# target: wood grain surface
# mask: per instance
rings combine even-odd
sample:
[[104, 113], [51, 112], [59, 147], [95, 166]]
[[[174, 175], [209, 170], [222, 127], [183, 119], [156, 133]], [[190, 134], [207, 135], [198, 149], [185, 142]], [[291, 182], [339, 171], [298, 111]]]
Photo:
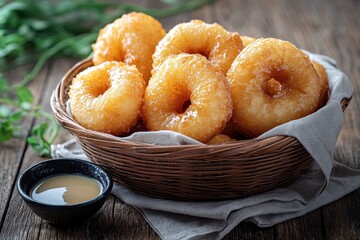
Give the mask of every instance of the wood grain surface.
[[[334, 153], [335, 159], [349, 166], [360, 169], [360, 131], [359, 127], [360, 109], [360, 0], [306, 0], [302, 1], [280, 0], [261, 0], [257, 1], [235, 0], [219, 0], [198, 10], [159, 20], [168, 31], [175, 24], [193, 19], [200, 19], [208, 23], [217, 22], [227, 29], [244, 35], [256, 37], [274, 37], [290, 41], [300, 48], [316, 53], [327, 55], [335, 59], [339, 67], [353, 80], [354, 92], [352, 100], [344, 115], [344, 123]], [[111, 195], [99, 213], [83, 226], [71, 229], [59, 229], [48, 224], [33, 214], [18, 195], [16, 188], [16, 180], [19, 174], [33, 164], [41, 160], [26, 143], [23, 139], [16, 139], [6, 143], [0, 143], [0, 239], [142, 239], [159, 239], [159, 237], [136, 210]], [[360, 191], [359, 189], [330, 204], [303, 216], [266, 228], [260, 228], [250, 223], [241, 223], [223, 239], [360, 239]], [[35, 93], [35, 101], [50, 112], [49, 99], [52, 91], [63, 75], [78, 59], [60, 59], [49, 62], [30, 85], [31, 90]], [[30, 66], [26, 66], [6, 73], [7, 79], [11, 79], [12, 83], [18, 82]], [[37, 124], [33, 119], [29, 118], [24, 121], [23, 137], [27, 135], [31, 125]], [[62, 142], [72, 137], [63, 129], [56, 142]], [[149, 6], [157, 6], [159, 1], [132, 1]]]

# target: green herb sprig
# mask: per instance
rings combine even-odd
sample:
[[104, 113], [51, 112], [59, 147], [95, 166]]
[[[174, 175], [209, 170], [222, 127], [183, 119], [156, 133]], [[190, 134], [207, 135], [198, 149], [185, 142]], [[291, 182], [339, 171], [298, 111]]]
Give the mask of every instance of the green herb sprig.
[[[156, 18], [168, 17], [185, 11], [189, 11], [210, 3], [215, 0], [162, 0], [164, 7], [160, 9], [150, 8], [138, 5], [109, 2], [99, 2], [95, 0], [66, 0], [60, 1], [28, 0], [21, 0], [9, 2], [0, 0], [0, 143], [16, 137], [23, 137], [19, 134], [22, 127], [21, 123], [27, 115], [46, 120], [31, 128], [27, 141], [40, 156], [50, 156], [50, 148], [58, 133], [59, 127], [51, 114], [42, 111], [40, 106], [33, 105], [33, 95], [26, 85], [34, 79], [48, 60], [60, 57], [70, 57], [83, 58], [91, 54], [91, 44], [95, 42], [100, 28], [126, 13], [134, 11], [146, 13]], [[34, 63], [33, 68], [19, 83], [12, 85], [3, 77], [3, 72], [28, 63]]]
[[33, 103], [34, 98], [30, 90], [24, 86], [17, 86], [15, 89], [15, 96], [10, 97], [9, 94], [7, 82], [1, 74], [0, 76], [0, 99], [0, 141], [7, 141], [13, 138], [22, 137], [20, 134], [22, 127], [21, 121], [28, 116], [34, 116], [37, 118], [44, 118], [48, 121], [43, 122], [32, 127], [30, 135], [27, 139], [27, 141], [40, 156], [50, 156], [51, 146], [57, 135], [59, 130], [59, 126], [51, 114], [41, 110], [40, 106], [34, 106]]

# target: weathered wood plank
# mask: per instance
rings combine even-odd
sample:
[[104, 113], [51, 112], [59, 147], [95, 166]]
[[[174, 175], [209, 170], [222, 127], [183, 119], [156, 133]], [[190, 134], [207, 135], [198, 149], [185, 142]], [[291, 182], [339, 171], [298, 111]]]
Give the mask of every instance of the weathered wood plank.
[[[155, 240], [160, 238], [157, 235], [146, 222], [139, 212], [135, 209], [123, 203], [115, 197], [112, 197], [109, 202], [113, 204], [109, 204], [98, 218], [94, 218], [94, 221], [90, 222], [88, 226], [90, 230], [89, 233], [92, 237], [95, 233], [101, 240], [102, 238], [109, 239], [146, 239]], [[105, 226], [105, 230], [100, 233], [96, 232], [96, 226]]]
[[291, 239], [296, 240], [309, 239], [316, 240], [323, 239], [322, 232], [323, 227], [322, 220], [321, 210], [319, 209], [315, 211], [307, 214], [301, 217], [290, 220], [283, 223], [277, 224], [275, 227], [275, 239], [284, 240]]
[[360, 189], [357, 190], [349, 194], [343, 198], [330, 204], [323, 208], [323, 215], [325, 228], [324, 233], [326, 239], [331, 240], [339, 240], [356, 239], [360, 239]]
[[239, 240], [249, 240], [253, 239], [260, 240], [269, 240], [274, 239], [274, 228], [272, 227], [264, 228], [260, 228], [255, 225], [255, 224], [245, 222], [247, 223], [241, 223], [224, 237], [224, 240], [230, 240], [234, 239]]

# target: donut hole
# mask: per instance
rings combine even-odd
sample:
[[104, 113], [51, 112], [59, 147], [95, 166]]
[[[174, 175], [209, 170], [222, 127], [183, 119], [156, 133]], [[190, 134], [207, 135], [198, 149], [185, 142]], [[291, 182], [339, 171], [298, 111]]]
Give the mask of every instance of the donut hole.
[[110, 84], [111, 84], [109, 80], [102, 80], [104, 81], [99, 81], [98, 84], [93, 84], [96, 85], [96, 86], [92, 88], [90, 92], [93, 96], [94, 98], [98, 97], [102, 95], [110, 88]]
[[273, 78], [270, 79], [266, 81], [265, 80], [265, 85], [264, 89], [266, 94], [271, 97], [274, 97], [281, 94], [282, 90], [282, 86], [280, 82]]
[[186, 110], [190, 107], [191, 103], [191, 101], [192, 100], [188, 99], [184, 101], [182, 105], [181, 110], [179, 113], [183, 113], [187, 111]]
[[287, 89], [287, 85], [291, 82], [291, 75], [284, 69], [280, 70], [272, 71], [271, 75], [264, 83], [263, 89], [266, 94], [270, 97], [278, 97], [282, 95], [285, 91]]
[[197, 54], [201, 55], [205, 57], [209, 60], [210, 52], [209, 50], [205, 49], [190, 49], [190, 50], [186, 52], [189, 54]]

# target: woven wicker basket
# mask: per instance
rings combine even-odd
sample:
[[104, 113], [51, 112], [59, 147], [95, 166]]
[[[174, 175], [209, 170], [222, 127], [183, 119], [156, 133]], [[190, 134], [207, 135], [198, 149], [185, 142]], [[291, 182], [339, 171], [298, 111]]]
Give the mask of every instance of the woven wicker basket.
[[[68, 98], [68, 89], [73, 77], [86, 68], [92, 66], [92, 59], [84, 59], [67, 72], [52, 94], [51, 105], [57, 121], [75, 137], [90, 160], [106, 168], [112, 175], [115, 182], [137, 192], [150, 196], [168, 199], [199, 201], [221, 200], [239, 198], [287, 185], [295, 180], [310, 168], [313, 159], [298, 141], [294, 137], [280, 136], [272, 137], [261, 140], [243, 140], [221, 145], [196, 145], [158, 146], [150, 144], [126, 141], [114, 136], [85, 129], [76, 122], [66, 111], [66, 102]], [[350, 100], [344, 99], [342, 103], [344, 110]]]

